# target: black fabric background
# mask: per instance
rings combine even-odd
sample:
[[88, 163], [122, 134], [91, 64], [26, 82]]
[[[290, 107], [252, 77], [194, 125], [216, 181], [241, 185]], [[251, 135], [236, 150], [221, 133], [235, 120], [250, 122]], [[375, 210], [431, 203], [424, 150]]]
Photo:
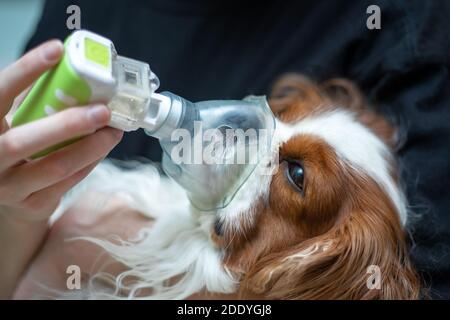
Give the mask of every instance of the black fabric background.
[[[239, 99], [248, 94], [267, 94], [273, 81], [284, 72], [300, 72], [318, 80], [337, 76], [346, 77], [358, 83], [371, 101], [377, 105], [379, 110], [397, 121], [407, 135], [407, 140], [400, 152], [411, 210], [419, 216], [408, 225], [413, 241], [412, 256], [434, 298], [450, 298], [450, 128], [450, 85], [449, 76], [450, 54], [450, 1], [427, 0], [357, 1], [316, 0], [264, 2], [193, 0], [77, 1], [47, 0], [42, 18], [26, 49], [52, 37], [64, 38], [70, 33], [65, 26], [67, 5], [74, 4], [80, 5], [82, 27], [111, 38], [120, 54], [149, 62], [153, 70], [160, 78], [162, 90], [169, 90], [193, 101], [209, 99]], [[131, 159], [142, 156], [155, 160], [160, 160], [160, 149], [157, 142], [140, 132], [128, 133], [110, 157]], [[368, 30], [366, 26], [366, 7], [371, 4], [379, 4], [382, 14], [382, 30]]]

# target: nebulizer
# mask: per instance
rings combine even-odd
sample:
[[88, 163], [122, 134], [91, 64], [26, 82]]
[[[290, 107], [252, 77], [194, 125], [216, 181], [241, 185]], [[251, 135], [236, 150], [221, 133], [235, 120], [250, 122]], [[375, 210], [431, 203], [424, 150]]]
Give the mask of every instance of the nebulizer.
[[[65, 41], [65, 54], [58, 65], [41, 76], [21, 104], [13, 117], [12, 126], [16, 126], [45, 117], [72, 106], [83, 105], [104, 100], [112, 113], [110, 126], [126, 131], [132, 131], [142, 128], [149, 135], [158, 139], [163, 150], [162, 169], [173, 179], [184, 188], [193, 206], [200, 210], [208, 211], [224, 207], [231, 201], [240, 188], [271, 149], [272, 136], [275, 128], [275, 120], [265, 98], [252, 96], [241, 100], [222, 100], [193, 103], [175, 94], [168, 92], [156, 93], [160, 81], [146, 63], [118, 55], [113, 44], [109, 39], [85, 30], [80, 30], [71, 34]], [[58, 149], [74, 141], [68, 141], [38, 153], [33, 157], [40, 157]]]

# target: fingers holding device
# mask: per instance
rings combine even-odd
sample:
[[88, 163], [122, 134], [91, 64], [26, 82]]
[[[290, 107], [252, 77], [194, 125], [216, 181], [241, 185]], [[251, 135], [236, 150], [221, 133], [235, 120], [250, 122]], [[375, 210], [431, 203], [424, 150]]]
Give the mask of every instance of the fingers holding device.
[[[67, 140], [75, 137], [73, 130], [78, 131], [83, 135], [91, 133], [99, 128], [88, 128], [97, 117], [99, 127], [109, 124], [110, 118], [110, 113], [104, 106], [93, 109], [82, 120], [78, 114], [82, 111], [76, 109], [69, 112], [72, 107], [108, 101], [111, 94], [109, 86], [99, 86], [95, 79], [101, 79], [97, 82], [114, 82], [113, 78], [107, 74], [111, 69], [108, 57], [109, 51], [102, 50], [102, 44], [92, 41], [87, 43], [86, 48], [80, 48], [81, 44], [76, 41], [71, 41], [71, 36], [66, 40], [64, 51], [61, 42], [57, 41], [58, 45], [64, 53], [59, 56], [60, 60], [58, 64], [51, 66], [51, 68], [41, 75], [23, 101], [14, 115], [12, 122], [12, 127], [18, 127], [24, 124], [48, 117], [61, 111], [67, 111], [71, 115], [57, 115], [61, 117], [74, 118], [64, 125], [68, 130], [63, 139], [56, 143], [56, 137], [51, 137], [44, 133], [45, 140], [49, 142], [45, 149], [35, 150], [33, 156], [35, 158], [45, 155], [62, 147], [75, 140]], [[82, 50], [84, 58], [79, 54]]]
[[[32, 91], [43, 84], [55, 69], [63, 55], [64, 49], [60, 41], [52, 40], [31, 51], [17, 61], [0, 72], [0, 113], [2, 124], [0, 139], [0, 214], [13, 213], [15, 217], [22, 215], [32, 219], [46, 218], [56, 206], [62, 194], [89, 173], [95, 163], [104, 157], [119, 142], [122, 132], [112, 128], [102, 128], [109, 124], [111, 114], [107, 106], [99, 104], [94, 106], [72, 107], [40, 119], [38, 115], [39, 99], [46, 96], [39, 97]], [[39, 79], [25, 99], [13, 120], [12, 128], [9, 128], [4, 117], [9, 112], [15, 98], [36, 80]], [[23, 160], [47, 149], [79, 136], [87, 136], [67, 148], [62, 149], [49, 156], [31, 161]]]

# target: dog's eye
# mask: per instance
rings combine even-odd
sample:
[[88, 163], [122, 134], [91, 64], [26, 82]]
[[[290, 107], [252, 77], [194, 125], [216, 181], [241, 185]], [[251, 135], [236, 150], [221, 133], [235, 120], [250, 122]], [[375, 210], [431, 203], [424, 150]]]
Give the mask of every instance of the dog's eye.
[[302, 165], [297, 162], [293, 161], [287, 161], [286, 174], [289, 181], [293, 187], [303, 195], [304, 187], [304, 170], [302, 166]]

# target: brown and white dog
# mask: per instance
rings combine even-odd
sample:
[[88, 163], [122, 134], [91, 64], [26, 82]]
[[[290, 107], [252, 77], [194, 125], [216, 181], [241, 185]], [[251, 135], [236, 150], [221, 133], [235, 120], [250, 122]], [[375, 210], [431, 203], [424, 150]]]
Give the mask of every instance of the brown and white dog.
[[[126, 270], [111, 279], [100, 274], [92, 279], [83, 294], [95, 298], [127, 297], [164, 299], [196, 297], [224, 297], [284, 299], [414, 299], [419, 297], [419, 280], [409, 260], [404, 228], [407, 218], [407, 203], [401, 188], [393, 150], [397, 142], [397, 133], [388, 121], [370, 109], [358, 90], [348, 81], [337, 79], [318, 85], [298, 75], [292, 74], [281, 78], [274, 86], [270, 105], [278, 120], [274, 140], [279, 152], [279, 168], [273, 175], [252, 174], [226, 208], [207, 213], [195, 211], [190, 205], [183, 190], [148, 165], [124, 171], [107, 164], [103, 165], [80, 186], [78, 194], [83, 190], [125, 195], [132, 207], [155, 221], [154, 226], [142, 228], [137, 239], [127, 242], [88, 238], [126, 266]], [[94, 279], [111, 280], [115, 290], [111, 291], [95, 283]], [[371, 269], [379, 272], [379, 283], [370, 286]], [[63, 212], [73, 202], [67, 201], [58, 211]]]

